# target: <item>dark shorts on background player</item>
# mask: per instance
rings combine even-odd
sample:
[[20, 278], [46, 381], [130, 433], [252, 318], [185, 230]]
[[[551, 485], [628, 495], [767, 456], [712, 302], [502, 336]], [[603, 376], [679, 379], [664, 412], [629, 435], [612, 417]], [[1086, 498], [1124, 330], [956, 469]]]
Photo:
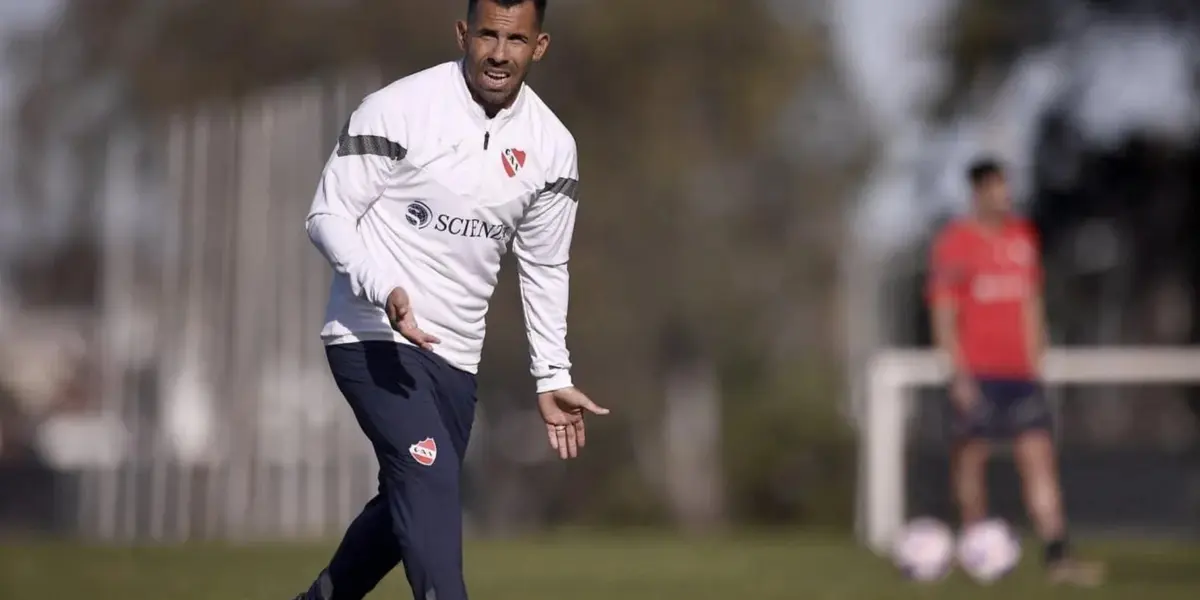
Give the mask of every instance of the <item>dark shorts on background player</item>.
[[303, 600], [361, 600], [396, 566], [402, 563], [415, 600], [467, 600], [462, 568], [462, 520], [460, 490], [461, 467], [473, 423], [477, 391], [475, 375], [454, 368], [432, 352], [393, 342], [361, 342], [326, 347], [331, 373], [375, 451], [379, 464], [379, 491], [349, 527], [333, 558]]
[[977, 382], [980, 394], [979, 400], [970, 411], [963, 413], [951, 404], [952, 420], [952, 436], [957, 439], [975, 439], [1006, 440], [1026, 432], [1039, 430], [1052, 431], [1052, 420], [1051, 411], [1040, 384], [1036, 381], [1021, 379], [979, 378]]

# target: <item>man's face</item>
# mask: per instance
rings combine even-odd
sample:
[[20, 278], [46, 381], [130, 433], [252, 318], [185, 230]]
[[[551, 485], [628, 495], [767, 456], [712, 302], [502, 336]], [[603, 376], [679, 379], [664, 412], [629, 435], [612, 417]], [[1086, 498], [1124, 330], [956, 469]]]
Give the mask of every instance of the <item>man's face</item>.
[[983, 216], [994, 217], [1003, 216], [1011, 210], [1011, 200], [1007, 180], [1003, 174], [996, 173], [985, 177], [976, 187], [975, 194], [977, 209]]
[[541, 31], [534, 2], [530, 0], [506, 7], [493, 0], [480, 0], [473, 15], [457, 23], [458, 41], [465, 55], [464, 64], [467, 82], [476, 98], [489, 109], [496, 110], [510, 105], [526, 77], [532, 63], [541, 60], [549, 44], [549, 36]]

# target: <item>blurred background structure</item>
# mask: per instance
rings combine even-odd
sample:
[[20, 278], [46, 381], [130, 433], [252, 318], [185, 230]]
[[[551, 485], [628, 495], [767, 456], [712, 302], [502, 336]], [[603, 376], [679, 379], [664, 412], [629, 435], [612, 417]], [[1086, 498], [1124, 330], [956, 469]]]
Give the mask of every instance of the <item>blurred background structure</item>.
[[[585, 194], [575, 249], [570, 339], [580, 384], [616, 415], [595, 425], [586, 458], [567, 467], [552, 459], [539, 432], [515, 285], [505, 276], [494, 299], [481, 379], [480, 415], [468, 462], [468, 522], [476, 534], [536, 531], [566, 524], [612, 527], [662, 525], [700, 532], [756, 523], [850, 528], [856, 504], [856, 430], [863, 417], [865, 368], [880, 349], [929, 345], [920, 294], [926, 241], [939, 223], [967, 206], [964, 165], [982, 152], [1010, 163], [1021, 203], [1042, 232], [1048, 275], [1050, 320], [1056, 345], [1195, 345], [1200, 339], [1200, 9], [1193, 1], [1099, 0], [551, 0], [547, 24], [555, 43], [531, 82], [577, 136]], [[375, 489], [373, 458], [328, 376], [318, 335], [329, 270], [305, 238], [302, 225], [319, 172], [343, 122], [363, 95], [392, 80], [457, 55], [451, 25], [466, 9], [460, 1], [7, 0], [0, 7], [6, 51], [0, 82], [0, 534], [49, 533], [111, 540], [292, 539], [336, 536]], [[1126, 385], [1058, 389], [1067, 491], [1078, 523], [1090, 531], [1195, 534], [1200, 530], [1200, 398], [1188, 389]], [[924, 401], [915, 415], [908, 471], [911, 510], [948, 515], [938, 404]], [[1019, 519], [1016, 491], [1001, 486], [1000, 511]]]

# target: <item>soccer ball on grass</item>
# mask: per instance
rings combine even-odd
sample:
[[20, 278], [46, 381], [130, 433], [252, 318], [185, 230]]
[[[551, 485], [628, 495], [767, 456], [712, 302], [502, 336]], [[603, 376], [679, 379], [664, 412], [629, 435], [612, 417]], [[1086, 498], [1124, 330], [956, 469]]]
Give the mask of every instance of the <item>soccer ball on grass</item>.
[[909, 522], [900, 532], [893, 544], [892, 558], [896, 566], [907, 579], [923, 582], [932, 582], [942, 579], [949, 571], [953, 562], [954, 552], [954, 536], [950, 528], [937, 519], [922, 517]]
[[959, 538], [956, 551], [959, 565], [975, 581], [982, 584], [990, 584], [1000, 579], [1009, 573], [1018, 565], [1021, 555], [1021, 548], [1019, 539], [1007, 523], [999, 519], [989, 519], [964, 528]]

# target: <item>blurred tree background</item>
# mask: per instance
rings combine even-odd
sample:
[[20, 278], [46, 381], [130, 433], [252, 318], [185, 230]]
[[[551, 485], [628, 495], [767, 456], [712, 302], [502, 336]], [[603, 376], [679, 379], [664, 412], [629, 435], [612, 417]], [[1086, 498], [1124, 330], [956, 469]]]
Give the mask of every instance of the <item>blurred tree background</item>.
[[[716, 468], [727, 483], [718, 513], [693, 518], [699, 528], [725, 520], [849, 524], [855, 458], [842, 414], [836, 259], [843, 241], [845, 200], [870, 157], [869, 133], [856, 124], [857, 109], [841, 83], [820, 16], [781, 21], [762, 1], [616, 0], [604, 2], [550, 2], [547, 29], [554, 35], [551, 51], [530, 81], [579, 140], [584, 191], [573, 259], [571, 340], [579, 382], [616, 415], [594, 424], [589, 457], [563, 473], [556, 465], [522, 468], [484, 451], [486, 480], [520, 482], [522, 503], [569, 522], [648, 524], [680, 516], [663, 484], [668, 383], [679, 379], [705, 381], [718, 392], [722, 431]], [[56, 182], [68, 168], [77, 182], [66, 190], [76, 216], [51, 257], [27, 258], [21, 293], [35, 301], [86, 305], [98, 302], [94, 218], [107, 138], [120, 126], [153, 131], [172, 114], [252, 96], [280, 86], [360, 70], [381, 70], [386, 82], [458, 55], [451, 26], [465, 12], [465, 1], [361, 0], [322, 3], [305, 0], [71, 0], [54, 28], [20, 40], [9, 53], [29, 84], [20, 101], [22, 192], [34, 213], [64, 193]], [[503, 277], [493, 305], [482, 375], [484, 417], [532, 405], [524, 338], [513, 277]], [[319, 163], [304, 172], [315, 184]]]

